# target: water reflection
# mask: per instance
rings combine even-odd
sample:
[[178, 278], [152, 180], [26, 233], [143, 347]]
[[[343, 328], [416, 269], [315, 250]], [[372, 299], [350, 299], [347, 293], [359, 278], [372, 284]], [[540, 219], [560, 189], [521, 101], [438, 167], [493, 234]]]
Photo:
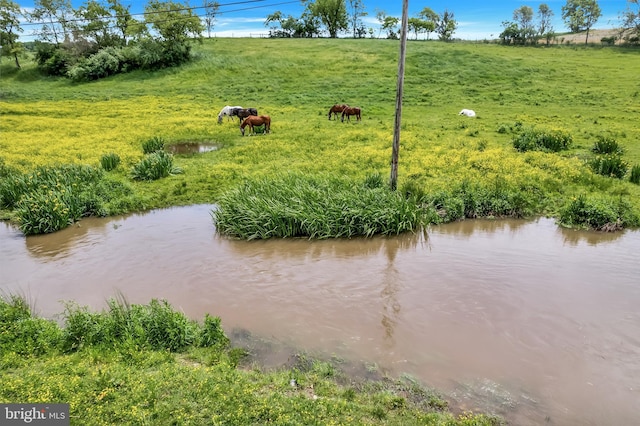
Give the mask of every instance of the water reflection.
[[576, 246], [584, 242], [590, 246], [594, 246], [598, 244], [606, 244], [618, 240], [623, 237], [624, 233], [628, 231], [612, 232], [606, 232], [588, 231], [571, 229], [560, 227], [558, 227], [558, 232], [561, 235], [564, 242], [572, 246]]

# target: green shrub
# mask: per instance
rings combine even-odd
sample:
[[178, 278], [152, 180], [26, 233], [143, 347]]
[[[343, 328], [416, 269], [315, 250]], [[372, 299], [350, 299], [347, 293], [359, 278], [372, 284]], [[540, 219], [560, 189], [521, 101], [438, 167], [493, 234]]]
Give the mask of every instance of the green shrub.
[[1, 295], [0, 300], [0, 353], [14, 353], [23, 357], [38, 356], [59, 348], [62, 341], [62, 334], [57, 324], [52, 321], [34, 317], [28, 304], [24, 298], [14, 295]]
[[640, 165], [637, 164], [632, 167], [629, 180], [631, 181], [629, 182], [636, 184], [640, 184]]
[[628, 163], [623, 160], [618, 154], [607, 154], [603, 155], [599, 155], [589, 161], [588, 163], [593, 172], [605, 176], [621, 179], [625, 176], [628, 168]]
[[599, 136], [598, 135], [597, 140], [592, 148], [592, 152], [596, 154], [615, 154], [619, 155], [623, 154], [623, 150], [615, 139], [609, 137]]
[[117, 154], [113, 153], [108, 153], [110, 154], [105, 154], [101, 157], [100, 162], [102, 167], [105, 171], [109, 171], [113, 170], [119, 165], [121, 160], [119, 156]]
[[638, 226], [640, 219], [634, 212], [629, 202], [623, 199], [592, 197], [588, 198], [584, 195], [580, 195], [569, 202], [560, 212], [559, 223], [564, 226], [584, 228], [605, 231], [615, 231], [627, 226]]
[[181, 173], [181, 169], [173, 167], [173, 156], [170, 154], [163, 151], [157, 151], [150, 154], [145, 155], [132, 169], [133, 178], [137, 180], [156, 180], [174, 174]]
[[109, 299], [108, 310], [98, 313], [90, 312], [87, 308], [72, 304], [67, 304], [64, 315], [64, 333], [63, 350], [68, 351], [75, 351], [88, 346], [99, 346], [118, 347], [127, 346], [175, 352], [183, 351], [190, 346], [209, 347], [213, 346], [226, 347], [229, 341], [222, 329], [220, 319], [206, 314], [203, 325], [187, 318], [184, 314], [173, 309], [167, 301], [154, 299], [147, 305], [128, 304], [123, 300]]
[[312, 177], [290, 174], [281, 177], [252, 180], [237, 188], [222, 195], [217, 208], [212, 214], [218, 232], [247, 240], [290, 237], [327, 238], [397, 234], [415, 229], [424, 223], [424, 211], [397, 192], [393, 192], [386, 188], [370, 188], [349, 180], [330, 177]]
[[68, 76], [75, 81], [90, 81], [110, 76], [119, 73], [121, 69], [121, 61], [118, 49], [111, 47], [107, 47], [88, 57], [80, 61], [69, 69]]
[[163, 138], [158, 136], [154, 136], [154, 137], [142, 143], [143, 154], [150, 154], [155, 152], [164, 150], [165, 142]]
[[458, 187], [448, 191], [442, 191], [426, 198], [443, 222], [448, 222], [463, 218], [494, 217], [526, 217], [532, 213], [532, 208], [536, 201], [527, 191], [509, 185], [497, 178], [493, 185], [485, 186], [465, 181]]
[[521, 152], [535, 150], [549, 152], [557, 152], [568, 149], [573, 140], [571, 135], [561, 130], [540, 130], [532, 128], [528, 128], [523, 130], [513, 138], [512, 142], [515, 149]]

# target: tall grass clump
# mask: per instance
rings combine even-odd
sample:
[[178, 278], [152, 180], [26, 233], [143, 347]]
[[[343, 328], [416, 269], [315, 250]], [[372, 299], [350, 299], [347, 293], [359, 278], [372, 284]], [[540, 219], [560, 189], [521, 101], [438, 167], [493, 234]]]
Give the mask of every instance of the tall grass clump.
[[143, 153], [146, 154], [150, 154], [159, 151], [164, 150], [165, 142], [164, 138], [157, 136], [155, 136], [150, 139], [146, 140], [142, 145]]
[[284, 176], [251, 180], [237, 188], [222, 195], [212, 216], [219, 233], [247, 240], [275, 238], [301, 237], [321, 239], [331, 238], [397, 234], [415, 229], [423, 224], [423, 211], [413, 202], [407, 200], [399, 193], [380, 187], [369, 188], [373, 181], [369, 178], [365, 184], [345, 179], [326, 177], [309, 177], [296, 174], [289, 174]]
[[441, 191], [434, 194], [425, 195], [424, 199], [437, 213], [440, 219], [438, 222], [448, 222], [466, 218], [493, 217], [511, 217], [520, 218], [530, 216], [533, 212], [533, 207], [539, 203], [535, 192], [507, 184], [503, 179], [497, 179], [491, 184], [482, 184], [464, 180], [460, 185], [449, 190]]
[[168, 176], [171, 174], [177, 174], [182, 172], [181, 169], [173, 166], [173, 155], [160, 150], [146, 155], [136, 164], [132, 167], [132, 175], [134, 180], [147, 180], [147, 181], [160, 179]]
[[25, 235], [49, 233], [65, 228], [82, 217], [89, 216], [105, 216], [112, 213], [123, 213], [116, 205], [125, 202], [130, 203], [128, 208], [139, 205], [139, 199], [133, 195], [130, 187], [125, 183], [107, 178], [102, 169], [84, 165], [62, 165], [58, 166], [40, 166], [28, 173], [13, 171], [0, 180], [0, 208], [12, 210], [19, 227]]
[[559, 222], [562, 226], [569, 227], [573, 227], [603, 231], [616, 231], [628, 226], [632, 227], [640, 225], [640, 217], [634, 213], [632, 207], [628, 201], [621, 198], [605, 197], [588, 197], [583, 194], [573, 198], [560, 212]]
[[57, 350], [62, 342], [62, 333], [58, 326], [55, 322], [34, 316], [32, 310], [25, 298], [17, 295], [0, 294], [0, 354], [13, 354], [23, 357], [39, 356]]
[[520, 152], [532, 151], [533, 150], [548, 152], [559, 152], [569, 148], [573, 141], [572, 136], [567, 132], [560, 130], [543, 130], [532, 128], [525, 128], [512, 139], [512, 143], [515, 149]]
[[595, 157], [588, 161], [588, 163], [593, 172], [605, 176], [621, 179], [626, 175], [629, 164], [623, 160], [619, 154], [603, 154]]
[[120, 164], [121, 160], [119, 156], [117, 154], [113, 153], [109, 153], [101, 156], [100, 162], [102, 167], [105, 171], [111, 171], [115, 169]]
[[173, 352], [180, 352], [191, 346], [200, 347], [227, 346], [229, 341], [222, 329], [220, 318], [206, 315], [203, 324], [189, 319], [182, 313], [177, 311], [165, 300], [154, 299], [146, 305], [129, 304], [122, 300], [110, 299], [108, 303], [108, 309], [102, 312], [91, 312], [85, 307], [80, 307], [74, 304], [67, 304], [64, 315], [64, 327], [63, 350], [68, 351], [75, 351], [87, 346], [100, 346], [109, 347], [126, 345], [155, 350], [167, 350]]
[[596, 154], [613, 154], [622, 155], [624, 150], [620, 146], [616, 140], [610, 137], [602, 136], [598, 136], [597, 139], [592, 148], [591, 151]]
[[630, 182], [636, 184], [640, 184], [640, 165], [638, 164], [637, 164], [632, 167], [630, 174], [630, 179], [629, 177]]

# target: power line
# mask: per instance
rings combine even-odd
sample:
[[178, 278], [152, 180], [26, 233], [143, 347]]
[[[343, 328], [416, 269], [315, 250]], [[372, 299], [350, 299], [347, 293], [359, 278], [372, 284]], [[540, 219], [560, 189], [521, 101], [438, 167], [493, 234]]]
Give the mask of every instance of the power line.
[[[205, 9], [210, 8], [213, 4], [209, 6], [203, 6], [191, 7], [168, 10], [121, 15], [105, 16], [91, 20], [84, 18], [71, 19], [62, 21], [23, 23], [20, 26], [27, 26], [46, 25], [87, 21], [105, 21], [127, 17], [142, 16], [171, 12], [192, 11], [198, 9]], [[291, 0], [277, 3], [255, 6], [224, 11], [218, 11], [215, 15], [220, 15], [254, 9], [263, 8], [282, 5], [295, 3], [299, 3], [301, 0]], [[218, 7], [223, 7], [237, 5], [248, 4], [267, 1], [265, 0], [249, 0], [245, 1], [240, 1], [222, 4], [218, 4]], [[195, 14], [195, 16], [201, 18], [207, 16], [206, 14], [202, 15]], [[165, 22], [163, 21], [151, 21], [154, 22]]]

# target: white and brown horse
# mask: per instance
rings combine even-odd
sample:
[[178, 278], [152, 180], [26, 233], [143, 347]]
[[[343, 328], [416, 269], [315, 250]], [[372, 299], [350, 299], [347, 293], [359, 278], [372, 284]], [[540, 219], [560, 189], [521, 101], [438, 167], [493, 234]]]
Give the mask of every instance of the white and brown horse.
[[250, 131], [249, 135], [254, 134], [254, 127], [260, 126], [264, 126], [264, 133], [270, 133], [270, 128], [271, 120], [270, 116], [264, 115], [258, 116], [254, 116], [252, 115], [245, 118], [242, 122], [240, 126], [241, 133], [244, 137], [245, 133], [245, 127], [249, 126]]
[[222, 109], [218, 115], [218, 124], [222, 123], [223, 117], [226, 116], [230, 119], [234, 116], [233, 111], [237, 109], [241, 109], [244, 107], [238, 106], [228, 106], [228, 105], [223, 108]]

